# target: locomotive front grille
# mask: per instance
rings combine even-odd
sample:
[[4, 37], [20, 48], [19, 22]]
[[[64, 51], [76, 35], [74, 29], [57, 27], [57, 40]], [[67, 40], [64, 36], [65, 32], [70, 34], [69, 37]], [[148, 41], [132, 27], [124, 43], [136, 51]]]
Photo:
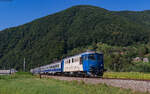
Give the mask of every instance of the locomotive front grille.
[[98, 67], [95, 67], [91, 66], [90, 69], [90, 73], [94, 75], [101, 75], [103, 72], [103, 70]]

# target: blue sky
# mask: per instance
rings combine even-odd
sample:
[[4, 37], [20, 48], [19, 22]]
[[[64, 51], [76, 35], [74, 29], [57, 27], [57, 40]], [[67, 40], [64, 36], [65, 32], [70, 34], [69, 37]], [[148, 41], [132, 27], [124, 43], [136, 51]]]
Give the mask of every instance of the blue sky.
[[50, 14], [54, 14], [52, 13], [58, 12], [65, 9], [75, 5], [92, 5], [104, 8], [106, 9], [115, 11], [126, 10], [140, 11], [145, 10], [150, 10], [150, 0], [10, 0], [10, 3], [9, 0], [0, 0], [0, 30], [2, 30], [6, 28], [12, 27], [24, 24], [38, 18], [49, 15]]

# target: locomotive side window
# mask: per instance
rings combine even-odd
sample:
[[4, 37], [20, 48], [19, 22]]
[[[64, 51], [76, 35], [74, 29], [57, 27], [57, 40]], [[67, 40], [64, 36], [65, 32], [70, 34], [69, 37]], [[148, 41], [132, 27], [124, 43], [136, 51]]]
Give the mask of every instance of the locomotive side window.
[[83, 59], [86, 60], [86, 56], [83, 56]]
[[77, 62], [77, 58], [74, 58], [74, 62]]
[[88, 56], [84, 56], [83, 58], [84, 60], [88, 60]]
[[66, 60], [65, 63], [66, 64], [69, 62]]
[[70, 60], [69, 58], [69, 62], [70, 64]]
[[74, 58], [72, 62], [78, 62], [79, 61], [79, 57], [75, 57], [77, 58]]

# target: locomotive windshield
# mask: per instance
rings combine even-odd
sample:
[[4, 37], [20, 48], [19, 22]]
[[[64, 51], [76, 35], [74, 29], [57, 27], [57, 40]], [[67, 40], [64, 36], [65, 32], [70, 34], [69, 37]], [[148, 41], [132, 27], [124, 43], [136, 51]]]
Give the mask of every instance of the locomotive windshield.
[[98, 60], [103, 60], [103, 55], [99, 54], [98, 56]]
[[88, 59], [92, 60], [96, 60], [96, 58], [94, 54], [90, 54], [89, 56], [88, 54]]

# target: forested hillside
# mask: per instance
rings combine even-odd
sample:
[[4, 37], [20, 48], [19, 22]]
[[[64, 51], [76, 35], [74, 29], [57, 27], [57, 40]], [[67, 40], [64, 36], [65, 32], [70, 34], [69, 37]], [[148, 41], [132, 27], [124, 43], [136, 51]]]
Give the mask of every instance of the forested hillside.
[[12, 28], [7, 29], [0, 32], [0, 68], [8, 68], [13, 67], [18, 70], [22, 70], [23, 60], [25, 57], [28, 70], [29, 69], [41, 65], [50, 63], [55, 60], [61, 59], [70, 54], [71, 51], [76, 48], [85, 48], [88, 46], [99, 43], [104, 43], [113, 46], [117, 46], [124, 47], [139, 44], [147, 44], [150, 39], [150, 12], [148, 11], [137, 12], [125, 11], [121, 12], [111, 11], [101, 8], [87, 5], [80, 6], [75, 6], [65, 10], [33, 21], [24, 25]]
[[140, 24], [141, 25], [146, 26], [150, 26], [150, 11], [148, 10], [144, 10], [146, 11], [137, 12], [139, 11], [135, 12], [137, 11], [127, 11], [115, 12], [111, 12], [114, 14], [118, 14], [116, 15], [122, 16], [128, 19], [130, 19], [130, 20]]

